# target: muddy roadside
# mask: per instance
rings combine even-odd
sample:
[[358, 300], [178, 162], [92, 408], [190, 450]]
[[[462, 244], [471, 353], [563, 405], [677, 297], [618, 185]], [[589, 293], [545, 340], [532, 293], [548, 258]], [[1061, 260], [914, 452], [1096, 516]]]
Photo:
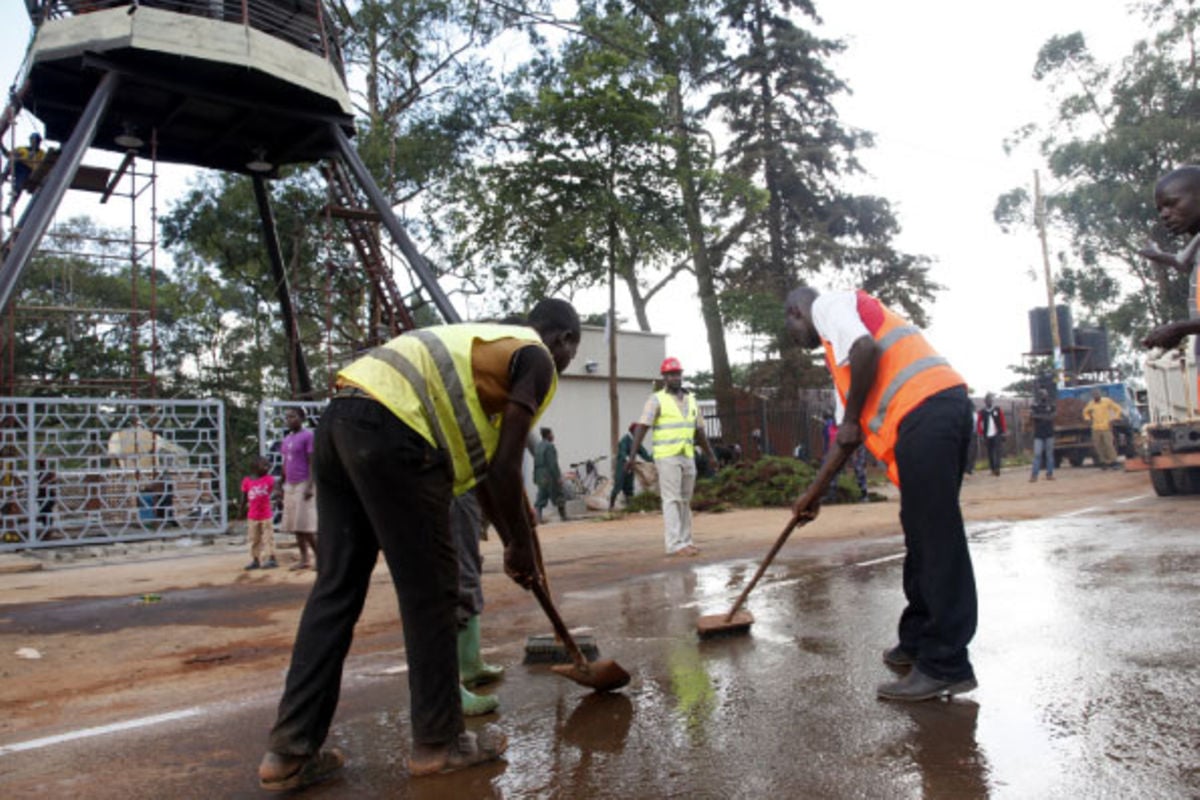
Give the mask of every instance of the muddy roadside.
[[[283, 549], [283, 569], [245, 573], [246, 549], [232, 536], [214, 544], [64, 561], [44, 560], [41, 571], [0, 573], [0, 743], [24, 740], [67, 727], [78, 728], [266, 690], [279, 691], [298, 617], [314, 574], [286, 570], [295, 552]], [[655, 513], [547, 524], [539, 531], [556, 595], [565, 595], [631, 576], [686, 569], [717, 561], [761, 558], [787, 522], [786, 509], [767, 509], [696, 515], [695, 538], [702, 551], [696, 558], [666, 558], [662, 551], [662, 521]], [[1083, 468], [1059, 470], [1056, 481], [1030, 483], [1025, 469], [1014, 468], [997, 477], [979, 472], [964, 482], [963, 511], [969, 523], [1047, 517], [1152, 492], [1145, 475]], [[817, 521], [797, 531], [779, 558], [802, 552], [805, 540], [854, 538], [886, 552], [900, 548], [897, 496], [888, 490], [888, 501], [826, 507]], [[485, 648], [521, 639], [538, 612], [531, 598], [502, 575], [500, 543], [493, 538], [484, 543]], [[380, 561], [357, 633], [351, 657], [394, 652], [398, 662], [403, 644], [386, 566]], [[17, 656], [21, 650], [36, 651], [38, 659]]]

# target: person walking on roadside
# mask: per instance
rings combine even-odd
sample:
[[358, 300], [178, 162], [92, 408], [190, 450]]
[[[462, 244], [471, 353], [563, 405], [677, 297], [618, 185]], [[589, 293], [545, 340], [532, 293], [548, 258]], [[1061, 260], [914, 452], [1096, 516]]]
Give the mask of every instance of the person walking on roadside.
[[[683, 387], [681, 364], [677, 358], [669, 357], [662, 362], [660, 369], [664, 385], [662, 389], [650, 395], [635, 426], [630, 452], [639, 451], [647, 431], [652, 431], [652, 453], [657, 469], [664, 521], [665, 550], [668, 556], [695, 556], [700, 552], [693, 542], [691, 504], [696, 479], [695, 444], [697, 438], [712, 465], [718, 463], [707, 438], [694, 396]], [[634, 458], [625, 464], [625, 473], [633, 473]]]
[[412, 750], [407, 762], [413, 777], [453, 771], [497, 758], [508, 745], [503, 731], [493, 723], [471, 733], [464, 727], [456, 637], [459, 556], [448, 525], [452, 498], [474, 488], [482, 510], [503, 541], [505, 574], [527, 589], [539, 578], [527, 499], [523, 489], [522, 462], [527, 434], [553, 398], [559, 375], [574, 358], [581, 337], [577, 311], [566, 301], [546, 298], [531, 310], [527, 325], [453, 324], [410, 331], [371, 351], [338, 373], [337, 390], [317, 428], [314, 463], [321, 530], [317, 540], [320, 568], [300, 620], [284, 690], [259, 773], [260, 786], [272, 790], [296, 789], [327, 778], [343, 766], [344, 758], [337, 749], [322, 749], [337, 707], [343, 667], [381, 549], [399, 602], [408, 670]]
[[635, 454], [647, 462], [654, 461], [651, 455], [644, 447], [639, 446], [635, 452], [633, 448], [633, 434], [636, 428], [636, 423], [631, 423], [627, 431], [619, 440], [616, 457], [615, 476], [609, 499], [609, 512], [614, 509], [616, 500], [619, 494], [624, 494], [626, 506], [631, 501], [634, 494], [634, 468], [626, 469], [626, 465], [635, 461]]
[[535, 507], [539, 524], [544, 522], [544, 508], [551, 502], [557, 507], [561, 521], [567, 520], [561, 470], [559, 464], [552, 428], [540, 428], [541, 440], [535, 445], [533, 476], [537, 489]]
[[1037, 482], [1040, 467], [1044, 466], [1047, 480], [1054, 480], [1054, 434], [1056, 411], [1056, 405], [1045, 388], [1037, 388], [1030, 414], [1034, 429], [1032, 473], [1029, 482]]
[[1091, 400], [1083, 407], [1082, 418], [1091, 424], [1092, 442], [1097, 465], [1102, 469], [1119, 469], [1112, 428], [1112, 423], [1124, 415], [1120, 406], [1108, 396], [1103, 395], [1099, 388], [1092, 388], [1091, 393]]
[[302, 406], [286, 409], [285, 424], [288, 431], [281, 443], [280, 449], [282, 460], [282, 480], [276, 488], [277, 497], [282, 501], [281, 531], [293, 534], [299, 550], [299, 561], [291, 566], [290, 570], [300, 570], [315, 567], [316, 537], [318, 526], [316, 491], [312, 468], [314, 441], [314, 434], [311, 428], [305, 427], [306, 413]]
[[241, 485], [242, 496], [238, 516], [245, 515], [247, 522], [247, 539], [250, 549], [251, 559], [244, 570], [271, 569], [277, 567], [274, 540], [272, 497], [275, 481], [270, 472], [270, 464], [267, 458], [261, 456], [255, 459], [253, 466], [253, 475], [243, 478]]
[[[862, 444], [886, 466], [889, 479], [900, 489], [900, 518], [905, 540], [903, 587], [907, 604], [899, 619], [897, 644], [883, 652], [885, 664], [907, 672], [903, 678], [877, 686], [878, 698], [896, 701], [920, 701], [971, 691], [977, 686], [967, 649], [978, 624], [976, 588], [959, 499], [969, 440], [972, 434], [965, 381], [926, 341], [919, 329], [863, 291], [838, 291], [821, 294], [806, 286], [791, 291], [786, 302], [787, 327], [794, 340], [805, 349], [823, 348], [842, 416], [836, 443], [848, 449]], [[820, 506], [805, 508], [798, 499], [792, 513], [802, 519], [816, 518]]]
[[1001, 466], [1003, 454], [1003, 445], [1007, 430], [1005, 417], [1002, 410], [994, 404], [994, 396], [991, 392], [985, 395], [985, 407], [979, 410], [976, 431], [985, 441], [989, 467], [994, 476], [1001, 475]]

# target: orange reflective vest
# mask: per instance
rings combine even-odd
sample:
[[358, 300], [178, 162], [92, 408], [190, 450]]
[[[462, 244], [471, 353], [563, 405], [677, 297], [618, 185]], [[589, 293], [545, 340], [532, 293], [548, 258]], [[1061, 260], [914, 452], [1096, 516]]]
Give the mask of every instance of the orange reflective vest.
[[[900, 423], [908, 413], [929, 397], [952, 387], [965, 385], [965, 381], [928, 343], [918, 328], [888, 309], [864, 292], [858, 292], [860, 310], [865, 304], [875, 312], [865, 323], [880, 349], [875, 380], [866, 397], [859, 421], [865, 445], [874, 456], [887, 465], [888, 478], [896, 485], [900, 485], [894, 453]], [[850, 385], [851, 373], [849, 364], [840, 366], [836, 364], [831, 343], [823, 339], [827, 365], [844, 406]]]

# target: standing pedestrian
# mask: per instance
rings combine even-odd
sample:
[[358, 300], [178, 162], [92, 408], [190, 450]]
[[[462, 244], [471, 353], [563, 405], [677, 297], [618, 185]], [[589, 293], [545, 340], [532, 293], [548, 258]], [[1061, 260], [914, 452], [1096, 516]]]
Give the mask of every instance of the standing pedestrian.
[[978, 413], [978, 418], [976, 431], [985, 441], [989, 467], [994, 476], [999, 476], [1001, 472], [1004, 439], [1007, 432], [1005, 417], [1002, 410], [994, 404], [994, 396], [991, 392], [985, 395], [985, 405]]
[[302, 613], [283, 694], [259, 772], [260, 785], [273, 791], [299, 788], [329, 777], [345, 763], [339, 750], [321, 750], [337, 707], [343, 667], [381, 549], [398, 598], [407, 660], [413, 747], [407, 763], [413, 777], [453, 771], [499, 757], [508, 739], [494, 723], [472, 733], [464, 730], [455, 625], [458, 590], [457, 550], [448, 527], [452, 497], [474, 488], [483, 512], [503, 541], [505, 573], [527, 589], [539, 577], [522, 475], [522, 460], [528, 431], [552, 400], [559, 375], [574, 357], [581, 336], [578, 315], [568, 302], [547, 298], [533, 307], [526, 326], [485, 324], [444, 325], [410, 331], [367, 353], [338, 373], [338, 388], [317, 430], [315, 470], [321, 530], [316, 542], [321, 566]]
[[285, 422], [288, 432], [283, 439], [281, 445], [283, 480], [276, 492], [282, 496], [283, 511], [280, 529], [294, 535], [299, 549], [299, 561], [289, 569], [300, 570], [315, 567], [316, 539], [318, 524], [316, 489], [312, 471], [312, 463], [314, 448], [314, 432], [305, 426], [306, 414], [302, 406], [286, 409]]
[[1034, 430], [1034, 445], [1031, 482], [1036, 482], [1040, 468], [1044, 466], [1047, 480], [1054, 480], [1055, 457], [1054, 452], [1054, 435], [1056, 411], [1056, 405], [1045, 388], [1037, 388], [1034, 401], [1030, 414]]
[[239, 516], [245, 515], [247, 522], [247, 539], [252, 560], [246, 565], [245, 570], [268, 569], [277, 568], [274, 540], [272, 497], [276, 479], [270, 474], [270, 464], [267, 458], [259, 457], [254, 460], [251, 476], [244, 477], [241, 484], [242, 497], [239, 507]]
[[[887, 468], [889, 478], [900, 490], [900, 518], [905, 540], [903, 587], [907, 603], [898, 625], [899, 643], [883, 652], [886, 664], [907, 672], [903, 678], [878, 686], [877, 696], [891, 701], [919, 701], [970, 691], [977, 686], [967, 649], [978, 622], [976, 590], [959, 499], [971, 428], [967, 414], [970, 403], [962, 377], [928, 344], [918, 329], [863, 291], [819, 292], [803, 286], [789, 293], [786, 309], [788, 329], [797, 343], [808, 349], [824, 347], [826, 365], [833, 378], [842, 415], [836, 442], [844, 448], [864, 444]], [[798, 499], [792, 513], [804, 519], [814, 519], [820, 507], [804, 508]]]
[[615, 477], [609, 499], [609, 510], [613, 511], [618, 494], [624, 494], [626, 506], [634, 495], [634, 472], [632, 468], [627, 470], [626, 465], [635, 460], [635, 454], [647, 462], [654, 460], [651, 455], [644, 447], [639, 446], [635, 452], [633, 448], [633, 433], [636, 428], [636, 423], [631, 423], [627, 431], [620, 439], [618, 444], [615, 468]]
[[1081, 416], [1090, 423], [1096, 464], [1102, 469], [1119, 469], [1112, 428], [1112, 423], [1123, 416], [1122, 408], [1109, 397], [1102, 394], [1099, 388], [1092, 388], [1091, 399], [1085, 406]]
[[537, 488], [535, 507], [539, 523], [544, 523], [544, 509], [548, 503], [553, 502], [558, 511], [561, 520], [566, 522], [567, 518], [562, 481], [562, 475], [559, 463], [552, 428], [540, 428], [541, 441], [535, 446], [533, 478]]
[[[694, 396], [683, 387], [681, 364], [677, 358], [669, 357], [662, 362], [660, 369], [664, 385], [662, 389], [650, 395], [635, 426], [631, 451], [639, 450], [647, 431], [652, 430], [652, 453], [657, 469], [664, 521], [665, 550], [668, 556], [695, 556], [700, 552], [693, 542], [691, 503], [696, 478], [695, 443], [697, 438], [712, 465], [717, 463], [707, 438]], [[625, 466], [625, 472], [633, 472], [634, 459], [630, 459]]]

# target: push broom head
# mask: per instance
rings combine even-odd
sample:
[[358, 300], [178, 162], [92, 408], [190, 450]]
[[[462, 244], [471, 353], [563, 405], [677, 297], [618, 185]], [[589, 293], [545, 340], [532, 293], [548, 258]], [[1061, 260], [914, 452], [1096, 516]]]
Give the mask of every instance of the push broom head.
[[[525, 648], [524, 664], [561, 664], [570, 663], [572, 659], [565, 645], [552, 634], [538, 634], [527, 637]], [[587, 661], [591, 662], [599, 658], [599, 649], [593, 636], [585, 634], [577, 634], [574, 640]]]
[[697, 623], [697, 631], [700, 639], [708, 639], [729, 636], [741, 635], [748, 632], [754, 620], [752, 614], [745, 610], [739, 610], [731, 616], [727, 613], [701, 616]]

